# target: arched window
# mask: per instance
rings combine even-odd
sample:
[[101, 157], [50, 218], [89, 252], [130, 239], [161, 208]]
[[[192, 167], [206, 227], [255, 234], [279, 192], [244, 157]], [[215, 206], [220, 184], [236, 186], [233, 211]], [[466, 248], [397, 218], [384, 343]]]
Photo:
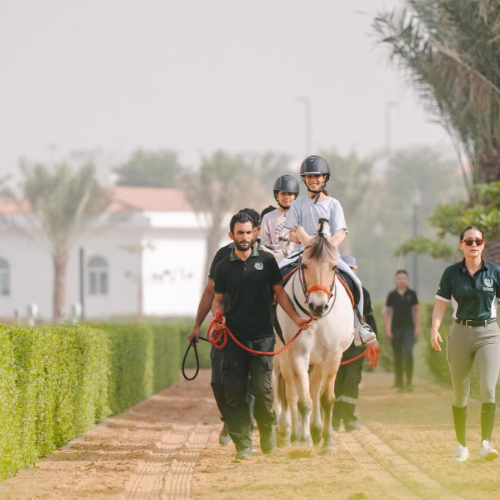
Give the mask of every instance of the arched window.
[[11, 281], [10, 276], [10, 266], [8, 262], [4, 259], [0, 257], [0, 296], [10, 296], [11, 287], [10, 282]]
[[90, 259], [88, 264], [89, 286], [89, 291], [90, 295], [104, 295], [108, 294], [108, 263], [102, 256], [95, 256]]

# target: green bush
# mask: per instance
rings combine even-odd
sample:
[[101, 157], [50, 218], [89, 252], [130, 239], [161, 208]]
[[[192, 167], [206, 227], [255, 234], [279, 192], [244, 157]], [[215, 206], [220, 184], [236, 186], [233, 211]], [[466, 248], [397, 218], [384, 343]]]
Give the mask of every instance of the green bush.
[[20, 468], [34, 464], [38, 458], [63, 445], [111, 414], [120, 412], [177, 380], [180, 365], [179, 352], [179, 335], [174, 326], [156, 325], [110, 325], [69, 327], [65, 326], [49, 326], [34, 328], [0, 326], [0, 480], [13, 474]]

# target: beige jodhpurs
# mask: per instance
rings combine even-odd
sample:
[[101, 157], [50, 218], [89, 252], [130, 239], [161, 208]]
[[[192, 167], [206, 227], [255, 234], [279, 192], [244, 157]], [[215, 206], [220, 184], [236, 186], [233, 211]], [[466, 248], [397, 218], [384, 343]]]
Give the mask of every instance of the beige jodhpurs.
[[493, 322], [484, 327], [469, 327], [454, 323], [446, 340], [446, 358], [448, 362], [454, 391], [454, 407], [463, 407], [467, 405], [470, 388], [470, 379], [472, 367], [475, 360], [478, 369], [480, 382], [480, 395], [482, 403], [495, 403], [495, 391], [500, 369], [500, 329], [497, 322]]

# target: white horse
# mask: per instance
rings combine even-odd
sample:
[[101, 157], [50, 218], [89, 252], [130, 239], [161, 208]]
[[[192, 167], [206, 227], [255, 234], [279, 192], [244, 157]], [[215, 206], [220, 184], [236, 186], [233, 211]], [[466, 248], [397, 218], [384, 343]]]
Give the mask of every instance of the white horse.
[[[354, 314], [350, 297], [336, 275], [338, 254], [331, 241], [328, 223], [321, 219], [317, 235], [310, 237], [301, 226], [297, 227], [296, 234], [305, 248], [300, 267], [284, 288], [291, 298], [299, 314], [303, 313], [315, 318], [309, 329], [302, 332], [294, 343], [274, 360], [274, 372], [275, 406], [278, 416], [278, 446], [286, 446], [292, 441], [299, 445], [319, 444], [323, 438], [320, 454], [325, 455], [335, 453], [336, 449], [333, 438], [332, 415], [334, 400], [334, 383], [343, 353], [353, 341]], [[286, 343], [296, 334], [297, 326], [278, 305], [277, 315]], [[283, 345], [277, 337], [277, 349]]]

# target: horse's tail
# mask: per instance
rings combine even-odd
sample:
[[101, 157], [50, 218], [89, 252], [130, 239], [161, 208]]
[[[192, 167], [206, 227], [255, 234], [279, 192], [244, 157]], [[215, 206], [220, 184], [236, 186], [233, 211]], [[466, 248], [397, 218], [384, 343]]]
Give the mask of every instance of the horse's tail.
[[288, 403], [286, 395], [286, 386], [284, 378], [281, 372], [280, 372], [278, 380], [278, 394], [284, 411], [288, 408]]

